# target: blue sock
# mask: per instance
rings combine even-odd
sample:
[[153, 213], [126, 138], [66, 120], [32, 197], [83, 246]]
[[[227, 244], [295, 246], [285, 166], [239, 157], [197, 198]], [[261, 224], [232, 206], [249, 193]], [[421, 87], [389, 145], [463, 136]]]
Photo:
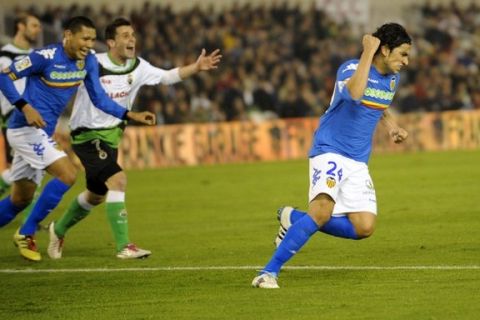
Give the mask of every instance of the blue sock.
[[8, 197], [7, 197], [0, 201], [0, 227], [2, 227], [6, 225], [12, 221], [16, 216], [18, 213], [22, 211], [25, 207], [16, 207], [11, 201], [11, 199], [9, 195]]
[[296, 209], [293, 209], [290, 215], [290, 221], [292, 225], [301, 218], [305, 215], [306, 215], [306, 212], [301, 211]]
[[338, 237], [357, 240], [359, 239], [356, 233], [355, 229], [353, 225], [347, 216], [338, 216], [336, 217], [331, 217], [329, 221], [320, 228], [320, 231], [324, 233]]
[[[339, 216], [337, 217], [331, 217], [330, 220], [319, 229], [321, 232], [338, 237], [350, 239], [358, 240], [358, 237], [356, 233], [355, 229], [353, 225], [347, 216]], [[292, 225], [307, 213], [295, 209], [291, 212], [290, 218]]]
[[277, 275], [284, 264], [299, 250], [318, 229], [318, 226], [310, 216], [305, 215], [290, 227], [279, 247], [278, 247], [269, 263], [265, 267], [261, 272], [268, 272]]
[[37, 229], [37, 225], [57, 206], [64, 194], [69, 190], [70, 186], [64, 183], [56, 178], [55, 178], [47, 183], [43, 191], [37, 200], [30, 214], [25, 222], [21, 228], [19, 233], [23, 235], [34, 235]]

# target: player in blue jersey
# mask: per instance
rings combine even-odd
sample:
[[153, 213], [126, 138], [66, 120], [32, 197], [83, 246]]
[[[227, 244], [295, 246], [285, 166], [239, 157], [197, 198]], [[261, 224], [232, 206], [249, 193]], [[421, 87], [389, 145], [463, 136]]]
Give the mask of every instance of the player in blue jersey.
[[[0, 70], [6, 68], [14, 61], [18, 61], [27, 55], [32, 51], [32, 47], [36, 42], [42, 30], [41, 24], [38, 18], [32, 14], [28, 13], [21, 13], [15, 18], [14, 25], [15, 33], [11, 43], [9, 43], [0, 48]], [[6, 137], [7, 121], [12, 112], [15, 107], [5, 98], [0, 91], [0, 126], [4, 139], [5, 152], [7, 168], [0, 173], [0, 197], [10, 189], [11, 182], [10, 177], [10, 168], [13, 158], [13, 153]], [[15, 81], [15, 86], [19, 92], [23, 92], [25, 87], [26, 78]]]
[[391, 103], [399, 82], [399, 71], [408, 64], [411, 39], [403, 27], [395, 23], [389, 23], [382, 26], [372, 35], [368, 34], [364, 36], [362, 41], [363, 49], [360, 59], [347, 61], [338, 68], [336, 83], [330, 106], [320, 120], [319, 126], [315, 133], [309, 156], [309, 205], [306, 213], [286, 206], [278, 211], [280, 229], [275, 242], [277, 249], [268, 263], [252, 282], [252, 286], [262, 288], [278, 288], [277, 278], [281, 268], [308, 240], [317, 231], [346, 239], [361, 239], [369, 237], [374, 231], [377, 211], [375, 190], [367, 167], [372, 145], [372, 139], [377, 123], [381, 120], [388, 126], [390, 135], [397, 144], [407, 139], [407, 132], [398, 126], [389, 115], [387, 109]]
[[[109, 98], [101, 86], [99, 80], [98, 61], [91, 52], [96, 38], [96, 30], [91, 20], [85, 17], [75, 17], [66, 22], [63, 43], [56, 44], [34, 51], [21, 60], [13, 63], [0, 74], [0, 89], [4, 95], [16, 108], [9, 119], [7, 137], [15, 153], [12, 165], [11, 178], [13, 182], [11, 195], [0, 201], [0, 227], [8, 223], [31, 202], [36, 186], [41, 182], [45, 171], [55, 177], [48, 182], [28, 218], [14, 236], [14, 242], [19, 248], [21, 255], [30, 260], [35, 261], [41, 260], [34, 238], [37, 226], [57, 205], [66, 191], [74, 184], [76, 177], [76, 169], [64, 152], [58, 149], [52, 137], [59, 117], [79, 85], [83, 82], [94, 105], [109, 114], [121, 119], [130, 119], [150, 125], [155, 123], [155, 116], [149, 112], [138, 113], [129, 111]], [[23, 96], [18, 93], [13, 82], [21, 77], [29, 77]]]

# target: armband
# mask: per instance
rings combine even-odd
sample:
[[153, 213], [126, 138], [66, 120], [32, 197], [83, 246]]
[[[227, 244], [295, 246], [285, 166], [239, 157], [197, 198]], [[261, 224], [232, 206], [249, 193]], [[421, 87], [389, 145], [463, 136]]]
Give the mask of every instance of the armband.
[[14, 103], [15, 107], [19, 110], [22, 111], [23, 107], [29, 103], [25, 100], [21, 98], [22, 99], [20, 99]]

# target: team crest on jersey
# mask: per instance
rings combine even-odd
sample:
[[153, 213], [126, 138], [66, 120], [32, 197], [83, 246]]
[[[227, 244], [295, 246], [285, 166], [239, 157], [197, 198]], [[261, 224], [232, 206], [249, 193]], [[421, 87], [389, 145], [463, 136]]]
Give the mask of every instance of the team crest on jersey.
[[328, 177], [326, 181], [326, 185], [330, 188], [332, 188], [336, 185], [336, 181], [335, 178], [331, 177]]
[[26, 57], [14, 63], [15, 68], [17, 72], [23, 71], [24, 70], [32, 66], [32, 63], [29, 56]]
[[77, 60], [76, 65], [79, 70], [83, 70], [85, 66], [85, 60]]
[[133, 76], [132, 74], [128, 74], [127, 79], [128, 84], [131, 85], [133, 82]]
[[395, 77], [392, 77], [390, 81], [390, 90], [393, 91], [394, 91], [396, 83], [396, 81]]

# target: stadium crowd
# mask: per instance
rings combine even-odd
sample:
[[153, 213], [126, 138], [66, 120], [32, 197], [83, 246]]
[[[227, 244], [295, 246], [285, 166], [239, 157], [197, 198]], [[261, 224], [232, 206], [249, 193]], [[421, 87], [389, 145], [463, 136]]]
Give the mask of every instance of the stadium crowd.
[[[188, 10], [174, 13], [170, 7], [145, 2], [141, 8], [127, 12], [124, 7], [104, 6], [97, 10], [87, 6], [72, 5], [68, 7], [50, 5], [43, 8], [16, 8], [33, 12], [61, 38], [62, 22], [73, 15], [86, 15], [95, 21], [99, 40], [103, 40], [104, 26], [119, 15], [129, 18], [137, 31], [137, 49], [140, 55], [156, 66], [167, 69], [195, 61], [202, 47], [209, 52], [220, 47], [224, 58], [217, 72], [206, 73], [177, 85], [142, 88], [136, 103], [137, 108], [156, 112], [160, 124], [226, 121], [264, 118], [318, 116], [327, 108], [334, 85], [335, 73], [341, 61], [359, 56], [360, 44], [350, 25], [337, 23], [322, 11], [315, 8], [305, 11], [284, 3], [268, 6], [235, 5], [226, 11], [218, 12], [213, 8], [205, 9], [194, 7]], [[461, 8], [452, 3], [444, 6], [427, 3], [410, 8], [405, 17], [409, 33], [413, 35], [414, 49], [410, 67], [402, 74], [402, 82], [394, 103], [398, 112], [434, 111], [480, 109], [480, 55], [476, 48], [480, 47], [480, 6], [473, 1], [469, 7]]]

